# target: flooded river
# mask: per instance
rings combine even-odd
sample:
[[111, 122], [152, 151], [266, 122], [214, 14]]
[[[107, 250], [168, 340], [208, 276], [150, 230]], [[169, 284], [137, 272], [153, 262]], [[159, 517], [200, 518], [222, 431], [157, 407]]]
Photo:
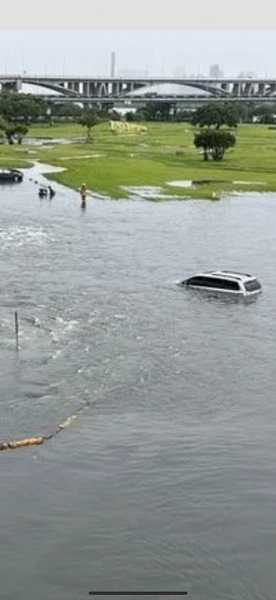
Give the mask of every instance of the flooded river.
[[[166, 202], [89, 200], [85, 212], [81, 210], [78, 194], [59, 186], [54, 200], [39, 200], [35, 183], [28, 178], [43, 180], [34, 172], [28, 172], [22, 184], [0, 187], [1, 294], [0, 298], [1, 392], [0, 439], [51, 433], [62, 420], [84, 407], [72, 426], [43, 446], [1, 453], [1, 547], [0, 551], [1, 599], [6, 600], [83, 600], [91, 589], [185, 589], [193, 600], [274, 600], [276, 585], [275, 563], [276, 439], [276, 389], [275, 366], [276, 344], [276, 197], [270, 194], [227, 198], [219, 202], [198, 201]], [[176, 281], [201, 269], [225, 268], [254, 273], [263, 284], [263, 294], [250, 304], [196, 294], [176, 286]], [[14, 334], [14, 310], [18, 310], [20, 326], [20, 352], [16, 352]]]

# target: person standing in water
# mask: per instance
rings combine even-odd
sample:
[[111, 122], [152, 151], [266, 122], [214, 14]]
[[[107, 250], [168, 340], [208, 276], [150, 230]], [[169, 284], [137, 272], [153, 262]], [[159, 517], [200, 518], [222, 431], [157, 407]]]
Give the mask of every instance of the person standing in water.
[[81, 208], [84, 209], [86, 208], [86, 200], [87, 190], [86, 185], [84, 182], [79, 189], [81, 198]]
[[50, 200], [51, 199], [55, 196], [55, 190], [51, 187], [53, 186], [48, 186]]
[[84, 201], [86, 200], [87, 190], [86, 185], [87, 184], [83, 183], [80, 188], [80, 190], [81, 200]]

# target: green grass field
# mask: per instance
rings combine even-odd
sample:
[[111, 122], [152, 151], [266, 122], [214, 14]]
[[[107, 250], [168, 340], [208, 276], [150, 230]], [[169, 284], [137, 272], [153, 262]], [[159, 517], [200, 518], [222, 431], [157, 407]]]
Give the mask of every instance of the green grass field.
[[[220, 197], [223, 193], [257, 191], [276, 191], [276, 131], [261, 125], [240, 125], [237, 130], [237, 142], [235, 147], [226, 153], [223, 162], [203, 161], [202, 156], [193, 146], [193, 128], [186, 124], [160, 123], [147, 124], [148, 132], [141, 134], [113, 134], [110, 130], [108, 124], [104, 123], [93, 129], [94, 142], [90, 144], [85, 143], [86, 132], [84, 128], [77, 124], [62, 124], [51, 126], [33, 126], [29, 132], [28, 137], [47, 138], [48, 145], [52, 139], [59, 138], [71, 139], [72, 143], [41, 147], [27, 144], [10, 146], [0, 145], [0, 167], [23, 167], [35, 160], [66, 168], [64, 172], [51, 175], [52, 179], [76, 189], [84, 182], [90, 190], [117, 198], [123, 198], [129, 196], [123, 186], [158, 186], [169, 196], [204, 198]], [[167, 182], [181, 180], [211, 180], [207, 184], [197, 185], [192, 188], [170, 187]]]

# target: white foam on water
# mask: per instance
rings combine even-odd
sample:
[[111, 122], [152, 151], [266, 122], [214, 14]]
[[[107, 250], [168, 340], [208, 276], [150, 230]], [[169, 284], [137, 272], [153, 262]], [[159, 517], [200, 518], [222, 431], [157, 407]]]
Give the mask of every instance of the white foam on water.
[[75, 160], [90, 159], [91, 158], [95, 159], [96, 158], [101, 158], [105, 156], [106, 155], [100, 154], [89, 154], [87, 155], [82, 155], [64, 156], [59, 158], [59, 160], [65, 161], [68, 160], [68, 161]]
[[171, 181], [167, 182], [166, 181], [167, 185], [174, 187], [188, 188], [192, 187], [193, 183], [191, 180], [177, 180], [175, 181]]
[[29, 323], [35, 327], [41, 327], [41, 323], [39, 319], [39, 318], [30, 316], [32, 317], [24, 317], [24, 320], [28, 323]]
[[58, 326], [58, 331], [54, 331], [52, 330], [51, 334], [54, 340], [60, 341], [59, 340], [59, 335], [65, 335], [69, 333], [75, 329], [79, 324], [79, 320], [72, 319], [66, 320], [61, 317], [56, 317], [56, 322]]
[[1, 248], [4, 249], [12, 247], [21, 247], [27, 245], [42, 246], [49, 242], [53, 240], [45, 230], [41, 227], [15, 226], [10, 226], [4, 229], [0, 229], [0, 240]]
[[66, 325], [65, 330], [67, 331], [71, 331], [78, 325], [78, 321], [76, 320], [73, 320], [69, 321]]
[[57, 343], [59, 342], [59, 338], [55, 331], [51, 330], [50, 332], [50, 336], [52, 339], [53, 343]]
[[120, 187], [130, 193], [145, 197], [150, 197], [162, 194], [163, 190], [163, 188], [158, 186], [122, 186]]
[[232, 182], [233, 184], [250, 185], [266, 185], [266, 182], [260, 181], [248, 181], [240, 180], [236, 180]]
[[180, 197], [173, 195], [174, 196], [165, 193], [163, 188], [159, 186], [119, 186], [130, 194], [130, 198], [157, 199], [177, 199]]
[[60, 323], [65, 323], [66, 322], [63, 318], [58, 316], [57, 318], [56, 316], [56, 321]]

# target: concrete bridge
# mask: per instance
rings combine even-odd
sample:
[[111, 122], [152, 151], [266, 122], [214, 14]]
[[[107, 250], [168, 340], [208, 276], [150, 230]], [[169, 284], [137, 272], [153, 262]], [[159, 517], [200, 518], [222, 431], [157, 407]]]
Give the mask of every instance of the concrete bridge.
[[[229, 100], [270, 100], [276, 99], [276, 79], [252, 78], [225, 78], [217, 79], [206, 77], [197, 78], [177, 77], [104, 77], [72, 77], [16, 75], [0, 75], [0, 90], [15, 91], [21, 91], [23, 84], [42, 87], [49, 92], [54, 92], [52, 99], [57, 98], [56, 93], [61, 98], [79, 101], [113, 102], [117, 100], [129, 99], [134, 101], [140, 99], [151, 101], [152, 100], [166, 99], [166, 94], [161, 91], [156, 93], [153, 87], [172, 84], [183, 87], [183, 94], [179, 92], [171, 97], [176, 101], [190, 97], [199, 100], [203, 98]], [[47, 94], [48, 99], [52, 96]], [[190, 88], [190, 93], [186, 90]], [[151, 93], [150, 88], [153, 88]]]

